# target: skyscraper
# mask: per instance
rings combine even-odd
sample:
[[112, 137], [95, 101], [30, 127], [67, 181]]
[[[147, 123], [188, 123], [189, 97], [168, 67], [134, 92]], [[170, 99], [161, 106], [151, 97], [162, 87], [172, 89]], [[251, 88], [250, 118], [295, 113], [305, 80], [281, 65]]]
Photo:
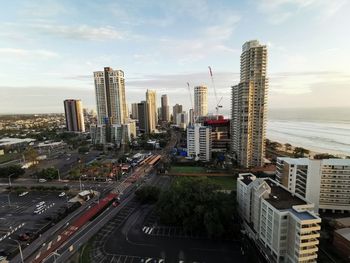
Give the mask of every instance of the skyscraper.
[[134, 119], [138, 119], [138, 103], [132, 103], [131, 106], [131, 118]]
[[156, 92], [152, 90], [147, 90], [146, 95], [147, 108], [148, 122], [148, 131], [146, 132], [150, 133], [154, 132], [156, 130], [157, 120], [157, 113], [156, 96]]
[[176, 123], [176, 118], [177, 114], [182, 112], [183, 110], [183, 109], [182, 105], [176, 104], [173, 106], [173, 123]]
[[162, 95], [161, 98], [161, 103], [162, 121], [167, 122], [169, 122], [170, 118], [169, 113], [169, 103], [167, 95]]
[[116, 124], [124, 124], [128, 118], [126, 103], [125, 92], [125, 87], [124, 72], [121, 70], [114, 70], [109, 67], [105, 67], [104, 71], [100, 71], [94, 72], [95, 91], [96, 95], [97, 115], [98, 124], [100, 125], [107, 124], [111, 125]]
[[98, 144], [112, 143], [121, 144], [117, 140], [122, 136], [115, 136], [116, 131], [122, 132], [120, 127], [128, 121], [128, 114], [125, 95], [125, 87], [124, 72], [120, 70], [114, 70], [109, 67], [105, 67], [103, 71], [94, 72], [94, 78], [96, 99], [97, 111], [97, 125], [92, 127], [91, 128], [91, 135], [93, 143]]
[[195, 87], [194, 88], [194, 111], [196, 116], [206, 116], [208, 113], [208, 94], [207, 87], [205, 86], [197, 86]]
[[148, 128], [148, 118], [147, 109], [147, 105], [146, 101], [142, 101], [136, 105], [138, 105], [138, 111], [139, 129], [141, 131], [147, 133], [149, 129]]
[[68, 99], [64, 101], [65, 117], [66, 121], [66, 125], [67, 131], [84, 132], [85, 132], [85, 126], [84, 121], [83, 108], [81, 100]]
[[234, 157], [240, 165], [247, 167], [262, 166], [264, 163], [265, 149], [265, 125], [268, 84], [268, 80], [266, 76], [267, 56], [267, 46], [259, 44], [256, 39], [245, 43], [242, 48], [240, 68], [240, 83], [232, 87], [231, 136], [231, 149]]

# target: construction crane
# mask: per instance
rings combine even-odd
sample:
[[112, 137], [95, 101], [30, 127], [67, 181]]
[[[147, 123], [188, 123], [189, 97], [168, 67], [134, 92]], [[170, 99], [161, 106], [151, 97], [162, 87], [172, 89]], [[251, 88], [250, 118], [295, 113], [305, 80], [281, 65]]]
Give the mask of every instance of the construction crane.
[[193, 104], [192, 95], [190, 85], [188, 81], [187, 84], [188, 90], [189, 92], [191, 105], [193, 113], [193, 121], [195, 124], [196, 120], [196, 115]]
[[222, 108], [222, 105], [220, 104], [223, 98], [224, 97], [222, 97], [218, 100], [216, 89], [216, 87], [214, 81], [212, 70], [210, 66], [208, 66], [209, 71], [211, 79], [212, 85], [213, 88], [216, 101], [216, 105], [215, 109], [216, 111], [216, 115], [220, 114], [219, 113], [219, 109]]

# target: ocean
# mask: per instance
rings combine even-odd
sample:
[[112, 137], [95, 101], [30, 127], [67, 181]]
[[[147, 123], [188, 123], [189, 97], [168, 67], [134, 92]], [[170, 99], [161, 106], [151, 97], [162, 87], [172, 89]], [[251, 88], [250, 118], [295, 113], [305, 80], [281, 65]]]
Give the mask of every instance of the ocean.
[[285, 143], [289, 143], [294, 146], [299, 146], [316, 152], [346, 155], [350, 156], [350, 108], [325, 108], [321, 109], [273, 109], [269, 110], [267, 128], [267, 138], [273, 141], [277, 141], [283, 144]]

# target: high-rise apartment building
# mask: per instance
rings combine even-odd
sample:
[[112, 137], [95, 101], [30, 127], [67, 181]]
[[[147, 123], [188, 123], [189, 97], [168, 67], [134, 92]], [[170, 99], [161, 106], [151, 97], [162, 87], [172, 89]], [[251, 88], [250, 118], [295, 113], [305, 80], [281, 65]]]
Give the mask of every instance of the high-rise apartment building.
[[166, 95], [162, 95], [161, 98], [161, 114], [162, 112], [161, 117], [162, 117], [161, 120], [165, 122], [169, 122], [170, 120], [169, 109], [169, 105], [168, 96]]
[[262, 250], [270, 262], [292, 263], [307, 262], [317, 262], [317, 256], [321, 225], [321, 219], [314, 212], [314, 204], [308, 202], [304, 199], [297, 196], [273, 180], [265, 178], [257, 178], [252, 174], [240, 174], [237, 180], [237, 195], [238, 211], [243, 221], [243, 225], [247, 233], [255, 242], [258, 247]]
[[131, 106], [131, 118], [134, 119], [138, 119], [138, 103], [132, 103]]
[[194, 110], [195, 116], [206, 116], [208, 113], [208, 91], [206, 86], [198, 86], [194, 87]]
[[188, 116], [187, 112], [183, 111], [183, 112], [177, 114], [176, 119], [176, 125], [178, 125], [178, 127], [184, 130], [185, 130], [188, 124]]
[[66, 125], [67, 131], [80, 132], [85, 132], [84, 116], [83, 112], [83, 108], [81, 100], [68, 99], [64, 101], [65, 117], [66, 121]]
[[212, 145], [211, 136], [211, 127], [201, 126], [201, 124], [194, 124], [194, 125], [187, 128], [187, 146], [188, 156], [193, 157], [197, 160], [206, 161], [210, 161], [211, 159], [211, 149]]
[[147, 108], [148, 122], [148, 133], [152, 133], [156, 131], [157, 120], [158, 120], [157, 114], [156, 95], [156, 91], [151, 90], [147, 90], [146, 95]]
[[94, 72], [95, 92], [96, 96], [97, 114], [98, 125], [109, 124], [111, 125], [116, 124], [121, 124], [125, 123], [128, 118], [126, 103], [125, 92], [125, 87], [124, 72], [121, 70], [114, 70], [109, 67], [105, 67], [104, 71], [100, 71]]
[[240, 83], [232, 88], [231, 134], [231, 149], [234, 157], [241, 166], [248, 167], [262, 166], [264, 164], [265, 150], [266, 117], [267, 103], [268, 81], [266, 74], [267, 58], [267, 46], [259, 44], [257, 40], [245, 42], [242, 49], [240, 71]]
[[189, 126], [193, 125], [195, 120], [194, 117], [194, 111], [195, 110], [191, 109], [189, 111]]
[[176, 118], [177, 114], [182, 112], [183, 110], [183, 109], [182, 105], [178, 104], [175, 104], [173, 107], [173, 123], [176, 123]]
[[350, 159], [333, 159], [313, 160], [306, 158], [295, 158], [277, 157], [276, 174], [277, 181], [294, 193], [315, 204], [316, 210], [329, 211], [333, 212], [338, 211], [342, 212], [346, 211], [350, 211]]
[[147, 105], [146, 101], [140, 101], [142, 102], [138, 103], [138, 115], [139, 125], [139, 129], [141, 132], [148, 133], [149, 130], [148, 125], [148, 116]]

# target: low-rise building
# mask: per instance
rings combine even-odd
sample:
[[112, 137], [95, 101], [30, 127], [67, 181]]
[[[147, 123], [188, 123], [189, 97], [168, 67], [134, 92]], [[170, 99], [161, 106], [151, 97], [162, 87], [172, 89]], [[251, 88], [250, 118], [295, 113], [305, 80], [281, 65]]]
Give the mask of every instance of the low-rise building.
[[240, 174], [237, 180], [237, 194], [238, 210], [243, 220], [244, 227], [248, 234], [271, 262], [317, 262], [317, 255], [320, 233], [319, 235], [321, 219], [314, 213], [314, 205], [295, 195], [282, 186], [278, 183], [270, 179], [257, 178], [252, 174], [249, 173], [245, 174]]
[[332, 159], [314, 160], [306, 158], [297, 158], [277, 157], [276, 176], [277, 181], [294, 193], [299, 195], [305, 198], [309, 201], [315, 204], [316, 210], [329, 211], [350, 211], [350, 159]]
[[343, 228], [334, 231], [333, 240], [333, 244], [339, 252], [341, 254], [347, 259], [349, 260], [350, 258], [350, 228]]

